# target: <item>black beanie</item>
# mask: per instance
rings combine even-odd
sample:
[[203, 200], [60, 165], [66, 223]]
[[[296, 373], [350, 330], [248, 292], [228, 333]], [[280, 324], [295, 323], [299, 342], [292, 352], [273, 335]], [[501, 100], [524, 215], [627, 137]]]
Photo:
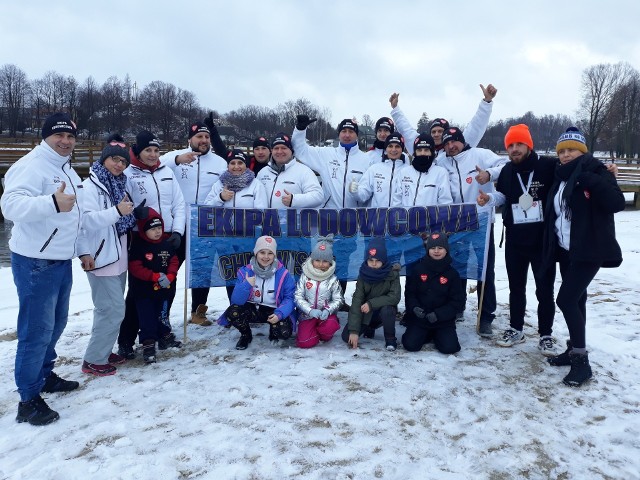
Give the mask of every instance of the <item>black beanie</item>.
[[67, 113], [57, 112], [46, 118], [41, 130], [42, 138], [45, 139], [54, 134], [59, 133], [70, 133], [75, 137], [77, 134], [77, 128], [75, 124]]
[[458, 141], [465, 145], [466, 141], [462, 132], [458, 127], [452, 127], [445, 130], [442, 137], [442, 143], [443, 145], [450, 141]]
[[160, 142], [157, 138], [151, 131], [143, 130], [137, 134], [136, 139], [136, 143], [132, 147], [133, 152], [137, 156], [146, 148], [150, 146], [155, 146], [160, 148]]
[[341, 131], [346, 128], [351, 129], [355, 131], [358, 136], [359, 132], [358, 126], [356, 122], [350, 119], [343, 119], [339, 124], [337, 129], [338, 133]]
[[422, 236], [425, 248], [427, 251], [431, 248], [438, 247], [443, 247], [448, 253], [450, 250], [449, 244], [448, 242], [448, 238], [446, 234], [441, 232], [433, 232], [428, 234], [424, 233]]
[[206, 133], [210, 135], [211, 133], [209, 129], [203, 122], [197, 121], [196, 121], [189, 127], [188, 134], [188, 139], [190, 139], [194, 136], [198, 134], [203, 132]]
[[276, 145], [284, 145], [288, 147], [293, 153], [293, 148], [290, 137], [281, 131], [280, 133], [278, 133], [274, 139], [271, 144], [271, 148], [273, 149]]
[[389, 130], [392, 135], [395, 131], [395, 127], [394, 123], [392, 119], [388, 117], [380, 117], [382, 118], [378, 119], [375, 125], [375, 132], [376, 132], [381, 128], [385, 128]]
[[261, 136], [261, 137], [256, 138], [253, 142], [253, 149], [257, 148], [255, 147], [263, 146], [271, 150], [271, 146], [266, 138]]
[[229, 163], [233, 160], [237, 159], [243, 161], [248, 168], [249, 164], [249, 159], [242, 150], [238, 149], [232, 149], [234, 150], [228, 152], [226, 161]]
[[129, 164], [129, 151], [127, 148], [123, 138], [118, 134], [111, 134], [107, 139], [105, 147], [103, 149], [99, 161], [102, 165], [105, 160], [109, 157], [119, 156], [125, 159]]
[[396, 144], [400, 145], [403, 151], [405, 147], [404, 140], [403, 136], [399, 133], [395, 132], [397, 133], [391, 133], [386, 139], [384, 143], [384, 147], [385, 149], [391, 144]]
[[440, 127], [446, 130], [450, 125], [448, 121], [446, 119], [442, 118], [435, 118], [431, 123], [430, 127], [430, 131], [435, 127]]

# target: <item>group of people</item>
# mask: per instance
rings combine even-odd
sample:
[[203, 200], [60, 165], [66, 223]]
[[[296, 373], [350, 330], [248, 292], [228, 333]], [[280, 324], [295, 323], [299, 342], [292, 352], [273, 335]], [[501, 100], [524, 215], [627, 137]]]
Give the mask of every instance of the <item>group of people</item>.
[[[506, 239], [505, 257], [510, 291], [510, 326], [496, 341], [507, 348], [524, 341], [525, 289], [529, 265], [534, 273], [538, 303], [539, 347], [551, 365], [572, 366], [563, 383], [577, 387], [592, 377], [585, 337], [587, 287], [601, 267], [617, 267], [623, 259], [615, 237], [614, 214], [626, 205], [612, 171], [589, 154], [583, 134], [571, 127], [557, 140], [558, 159], [536, 155], [527, 125], [513, 125], [504, 137], [508, 159], [476, 146], [486, 129], [496, 88], [487, 86], [477, 112], [464, 133], [441, 118], [434, 119], [429, 132], [416, 132], [398, 107], [398, 93], [390, 96], [391, 116], [376, 121], [376, 142], [368, 153], [358, 149], [358, 123], [348, 118], [338, 124], [338, 147], [312, 147], [307, 144], [305, 130], [315, 119], [299, 114], [292, 135], [278, 133], [271, 142], [264, 137], [255, 138], [252, 157], [224, 145], [211, 116], [189, 126], [189, 147], [160, 156], [160, 142], [152, 132], [140, 131], [130, 148], [118, 134], [110, 136], [88, 179], [81, 181], [69, 162], [76, 141], [77, 127], [67, 114], [57, 113], [44, 120], [41, 143], [9, 169], [1, 202], [3, 215], [14, 223], [10, 243], [13, 274], [19, 297], [15, 378], [20, 396], [17, 421], [40, 426], [59, 419], [40, 394], [75, 390], [80, 383], [60, 378], [54, 371], [56, 344], [66, 324], [72, 280], [71, 259], [78, 256], [88, 277], [94, 305], [94, 322], [81, 371], [99, 376], [116, 374], [117, 366], [136, 356], [135, 341], [140, 343], [145, 363], [156, 362], [156, 349], [181, 348], [168, 322], [179, 268], [187, 256], [184, 239], [188, 204], [205, 204], [231, 208], [349, 208], [474, 203], [491, 214], [493, 226], [495, 206], [502, 205]], [[376, 328], [382, 327], [386, 350], [395, 351], [397, 307], [401, 299], [399, 269], [388, 259], [385, 238], [373, 238], [366, 247], [350, 306], [344, 300], [346, 282], [337, 280], [332, 236], [318, 238], [297, 281], [278, 259], [276, 239], [265, 235], [257, 240], [250, 263], [239, 270], [235, 286], [228, 288], [229, 304], [224, 316], [241, 334], [235, 348], [245, 350], [252, 341], [251, 323], [269, 323], [269, 339], [275, 342], [296, 335], [296, 345], [305, 349], [330, 340], [340, 328], [337, 311], [349, 311], [341, 337], [351, 347], [357, 348], [360, 336], [374, 338]], [[407, 352], [419, 350], [431, 340], [439, 352], [450, 354], [460, 350], [455, 324], [464, 318], [467, 282], [453, 269], [448, 240], [443, 232], [424, 233], [425, 256], [408, 270], [405, 287], [405, 331], [400, 341]], [[478, 334], [491, 338], [496, 306], [494, 278], [495, 250], [491, 226], [486, 272]], [[553, 285], [558, 262], [563, 281], [556, 299], [570, 330], [566, 350], [560, 353], [551, 334], [555, 309]], [[191, 323], [204, 327], [213, 323], [206, 317], [209, 288], [198, 288], [191, 291]]]

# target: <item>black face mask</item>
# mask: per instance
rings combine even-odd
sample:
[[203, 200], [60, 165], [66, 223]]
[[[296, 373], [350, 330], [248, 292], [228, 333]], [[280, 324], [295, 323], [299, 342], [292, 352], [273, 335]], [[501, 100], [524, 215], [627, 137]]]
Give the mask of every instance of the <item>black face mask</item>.
[[431, 166], [433, 162], [434, 156], [432, 155], [417, 155], [413, 157], [412, 165], [418, 172], [424, 173], [428, 171]]

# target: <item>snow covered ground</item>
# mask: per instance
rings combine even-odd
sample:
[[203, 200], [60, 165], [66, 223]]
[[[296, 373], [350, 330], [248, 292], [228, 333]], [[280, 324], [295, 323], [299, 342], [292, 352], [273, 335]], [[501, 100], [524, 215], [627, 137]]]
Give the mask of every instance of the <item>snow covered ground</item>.
[[[474, 334], [475, 295], [469, 295], [466, 321], [458, 327], [463, 350], [454, 356], [443, 356], [428, 346], [420, 353], [385, 352], [381, 339], [362, 340], [360, 350], [349, 350], [339, 338], [305, 352], [291, 345], [271, 347], [262, 329], [247, 351], [236, 351], [237, 331], [215, 326], [207, 328], [189, 326], [189, 341], [181, 351], [160, 352], [158, 364], [145, 366], [139, 358], [120, 367], [116, 376], [99, 378], [81, 374], [80, 366], [91, 328], [92, 307], [88, 283], [76, 260], [69, 323], [58, 345], [58, 374], [82, 382], [79, 391], [45, 396], [49, 404], [60, 413], [60, 421], [42, 428], [14, 422], [18, 399], [13, 378], [17, 300], [10, 269], [0, 267], [0, 363], [0, 432], [0, 478], [21, 479], [277, 479], [294, 478], [317, 479], [640, 479], [640, 347], [640, 276], [639, 211], [617, 213], [617, 230], [625, 261], [619, 269], [602, 269], [589, 289], [587, 338], [594, 379], [580, 390], [560, 384], [568, 369], [550, 367], [538, 351], [533, 284], [530, 280], [526, 342], [508, 350]], [[495, 331], [508, 326], [508, 290], [502, 249], [497, 250], [496, 274], [499, 305]], [[217, 315], [228, 305], [222, 288], [210, 293], [210, 314]], [[178, 294], [171, 318], [176, 332], [182, 337], [183, 295]], [[569, 335], [559, 310], [554, 333], [561, 342]]]

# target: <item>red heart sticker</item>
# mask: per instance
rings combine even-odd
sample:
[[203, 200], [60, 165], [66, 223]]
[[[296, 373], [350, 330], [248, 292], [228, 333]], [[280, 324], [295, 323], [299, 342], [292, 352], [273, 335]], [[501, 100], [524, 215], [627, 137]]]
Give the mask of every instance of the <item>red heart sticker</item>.
[[273, 240], [273, 238], [271, 237], [265, 237], [265, 241], [268, 243], [271, 243]]
[[281, 192], [280, 191], [276, 191], [275, 195], [276, 197], [280, 197], [281, 196]]
[[471, 177], [467, 177], [466, 182], [466, 183], [471, 184], [473, 180], [472, 179]]
[[319, 246], [319, 249], [324, 251], [325, 249], [326, 251], [326, 245], [323, 244]]
[[428, 275], [426, 274], [421, 274], [420, 277], [423, 282], [426, 282], [428, 278]]
[[306, 287], [307, 289], [311, 289], [313, 286], [314, 285], [310, 282], [306, 282]]
[[443, 285], [447, 283], [448, 283], [448, 279], [446, 277], [442, 276], [440, 278], [440, 283]]
[[431, 236], [431, 238], [435, 240], [436, 239], [438, 239], [440, 235], [437, 233], [433, 233]]
[[148, 261], [151, 261], [153, 258], [153, 254], [151, 253], [147, 253], [146, 252], [145, 257]]
[[590, 192], [588, 190], [584, 190], [584, 195], [586, 199], [590, 199]]
[[377, 249], [373, 248], [372, 247], [369, 251], [369, 255], [373, 257], [375, 257], [376, 253], [377, 253]]
[[260, 291], [259, 290], [255, 290], [254, 293], [254, 297], [258, 297], [258, 299], [261, 295]]

